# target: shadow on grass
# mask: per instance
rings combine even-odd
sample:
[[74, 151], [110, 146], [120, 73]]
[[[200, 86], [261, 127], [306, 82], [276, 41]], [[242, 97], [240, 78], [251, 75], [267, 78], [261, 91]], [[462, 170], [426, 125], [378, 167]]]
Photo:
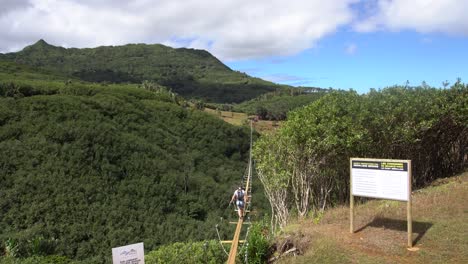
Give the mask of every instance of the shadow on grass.
[[[400, 231], [407, 232], [407, 221], [394, 219], [377, 217], [371, 222], [356, 230], [355, 233], [357, 233], [369, 227], [384, 228]], [[431, 228], [433, 224], [429, 222], [423, 222], [413, 221], [412, 224], [413, 233], [418, 233], [415, 239], [413, 235], [413, 245], [416, 245], [426, 232]]]

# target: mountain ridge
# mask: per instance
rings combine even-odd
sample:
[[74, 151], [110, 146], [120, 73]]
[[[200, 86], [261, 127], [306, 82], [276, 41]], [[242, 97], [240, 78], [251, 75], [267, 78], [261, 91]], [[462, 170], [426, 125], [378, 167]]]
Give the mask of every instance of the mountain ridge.
[[120, 83], [140, 83], [145, 80], [152, 81], [169, 88], [183, 96], [190, 98], [202, 99], [209, 102], [226, 103], [236, 103], [251, 99], [265, 93], [273, 91], [283, 86], [275, 84], [231, 69], [206, 50], [183, 48], [174, 48], [158, 44], [128, 44], [120, 46], [103, 46], [92, 48], [65, 48], [49, 44], [45, 40], [42, 39], [18, 52], [0, 54], [0, 59], [12, 61], [30, 66], [50, 70], [71, 77], [79, 78], [86, 81], [95, 82]]

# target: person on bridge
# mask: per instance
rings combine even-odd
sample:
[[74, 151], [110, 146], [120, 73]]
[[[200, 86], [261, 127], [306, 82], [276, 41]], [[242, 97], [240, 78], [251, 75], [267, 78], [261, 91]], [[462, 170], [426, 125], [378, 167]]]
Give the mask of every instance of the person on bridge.
[[239, 186], [237, 190], [234, 193], [231, 199], [230, 203], [231, 203], [235, 200], [237, 206], [239, 218], [242, 218], [244, 213], [245, 201], [245, 192], [241, 185]]

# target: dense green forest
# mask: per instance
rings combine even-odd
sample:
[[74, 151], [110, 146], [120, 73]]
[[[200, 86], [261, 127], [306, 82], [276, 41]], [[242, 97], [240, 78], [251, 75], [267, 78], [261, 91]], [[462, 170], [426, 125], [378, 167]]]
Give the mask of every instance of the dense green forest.
[[437, 178], [450, 176], [467, 168], [468, 126], [468, 87], [459, 80], [449, 89], [438, 89], [427, 87], [392, 87], [381, 90], [371, 90], [368, 94], [360, 95], [353, 91], [332, 92], [309, 105], [288, 114], [288, 119], [276, 133], [263, 135], [255, 144], [254, 151], [258, 172], [273, 210], [272, 224], [283, 226], [294, 216], [302, 217], [319, 213], [327, 207], [345, 203], [349, 198], [349, 158], [354, 157], [398, 159], [407, 159], [412, 160], [413, 187], [418, 188], [424, 186]]
[[[136, 242], [144, 242], [147, 249], [155, 249], [163, 245], [180, 241], [212, 239], [216, 237], [214, 226], [223, 218], [236, 217], [227, 207], [233, 187], [240, 182], [245, 171], [250, 131], [244, 127], [234, 127], [201, 111], [181, 106], [172, 93], [163, 89], [153, 90], [144, 85], [122, 84], [94, 84], [68, 78], [9, 62], [0, 62], [0, 253], [19, 258], [46, 255], [59, 255], [67, 258], [94, 263], [109, 262], [110, 248]], [[256, 199], [257, 210], [262, 208], [262, 199]]]
[[42, 39], [33, 45], [29, 46], [18, 52], [14, 53], [0, 54], [0, 59], [12, 61], [34, 67], [53, 71], [62, 75], [92, 82], [123, 83], [140, 83], [145, 80], [151, 81], [170, 88], [175, 92], [185, 97], [201, 99], [209, 102], [226, 103], [237, 103], [254, 98], [262, 94], [283, 87], [278, 85], [231, 70], [207, 51], [183, 48], [176, 49], [161, 45], [131, 44], [123, 46], [111, 46], [81, 49], [73, 48], [68, 49], [50, 45]]
[[329, 90], [317, 88], [283, 88], [275, 91], [263, 94], [253, 99], [234, 105], [232, 109], [236, 112], [243, 112], [252, 115], [256, 115], [263, 120], [285, 120], [287, 117], [287, 113], [295, 109], [309, 104], [317, 100], [326, 94]]
[[[223, 239], [231, 234], [226, 221], [236, 216], [227, 206], [233, 187], [239, 183], [245, 171], [250, 133], [247, 127], [235, 127], [198, 110], [207, 101], [217, 108], [223, 107], [273, 120], [288, 120], [274, 133], [267, 133], [256, 141], [254, 155], [260, 180], [254, 181], [255, 207], [260, 218], [267, 209], [266, 193], [272, 211], [272, 226], [262, 223], [252, 226], [248, 247], [242, 252], [250, 256], [249, 263], [266, 261], [270, 227], [283, 226], [294, 217], [316, 216], [327, 207], [343, 204], [349, 199], [349, 157], [412, 159], [414, 188], [467, 169], [468, 123], [468, 86], [459, 80], [449, 89], [394, 86], [360, 95], [353, 91], [310, 90], [279, 86], [232, 71], [207, 52], [193, 49], [174, 49], [160, 45], [133, 44], [119, 47], [102, 47], [91, 49], [68, 49], [52, 46], [41, 40], [19, 52], [0, 55], [0, 263], [109, 263], [111, 247], [144, 241], [149, 263], [169, 262], [218, 263], [224, 261], [224, 255], [216, 241], [215, 225], [220, 223]], [[193, 107], [177, 94], [197, 99]]]

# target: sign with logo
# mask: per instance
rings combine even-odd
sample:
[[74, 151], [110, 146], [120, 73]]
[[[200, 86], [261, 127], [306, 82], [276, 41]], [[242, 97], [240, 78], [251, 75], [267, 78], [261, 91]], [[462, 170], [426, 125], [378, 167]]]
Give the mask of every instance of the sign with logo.
[[113, 264], [144, 264], [144, 248], [143, 243], [136, 243], [138, 244], [134, 244], [120, 247], [112, 249]]
[[354, 196], [368, 197], [403, 201], [407, 202], [407, 218], [408, 240], [408, 247], [412, 248], [412, 226], [411, 181], [412, 177], [411, 170], [411, 160], [368, 159], [364, 158], [350, 158], [350, 232], [354, 234]]
[[351, 169], [352, 195], [377, 198], [397, 200], [404, 201], [408, 201], [409, 197], [409, 178], [408, 161], [390, 160], [351, 159]]

